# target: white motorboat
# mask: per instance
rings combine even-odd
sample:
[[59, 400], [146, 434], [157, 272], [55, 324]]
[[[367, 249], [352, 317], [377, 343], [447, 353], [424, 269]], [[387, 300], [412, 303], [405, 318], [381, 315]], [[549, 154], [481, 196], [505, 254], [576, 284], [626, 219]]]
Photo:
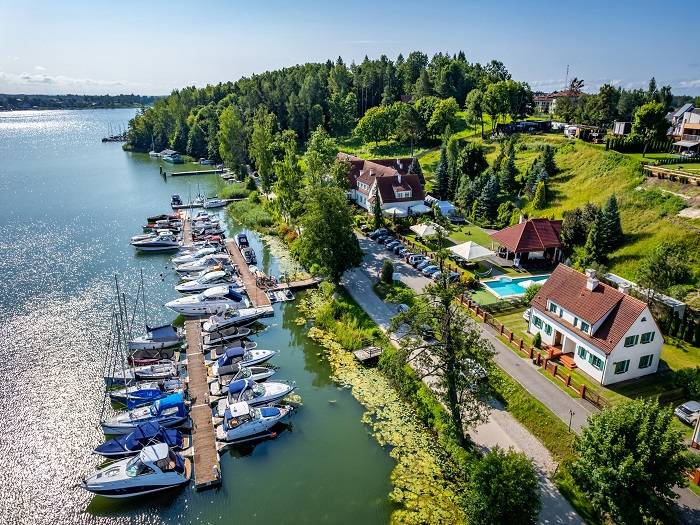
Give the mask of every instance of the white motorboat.
[[192, 280], [187, 281], [174, 287], [178, 292], [187, 294], [198, 293], [210, 288], [221, 285], [233, 285], [237, 289], [242, 289], [242, 286], [236, 278], [231, 274], [222, 270], [209, 271], [203, 275]]
[[145, 335], [136, 338], [128, 342], [128, 348], [131, 350], [157, 350], [176, 346], [181, 343], [182, 338], [178, 335], [177, 331], [171, 324], [151, 328], [147, 326]]
[[227, 203], [227, 201], [223, 199], [217, 198], [206, 198], [203, 204], [203, 208], [207, 209], [218, 208], [224, 207]]
[[207, 321], [203, 323], [202, 331], [212, 333], [236, 326], [246, 326], [251, 324], [262, 317], [268, 317], [274, 314], [272, 307], [251, 307], [253, 308], [230, 309], [226, 309], [210, 317]]
[[132, 241], [131, 244], [137, 249], [141, 251], [170, 251], [179, 249], [180, 245], [176, 237], [172, 234], [168, 233], [169, 234], [159, 234], [153, 238], [148, 238], [141, 240]]
[[86, 490], [95, 494], [111, 498], [123, 498], [153, 493], [184, 485], [189, 482], [191, 474], [191, 465], [189, 459], [183, 458], [170, 449], [165, 442], [143, 448], [137, 456], [120, 460], [99, 470], [94, 474], [82, 480], [81, 487]]
[[255, 252], [252, 248], [248, 247], [245, 247], [241, 249], [241, 253], [243, 257], [245, 262], [250, 265], [251, 264], [256, 264], [257, 260]]
[[174, 269], [179, 273], [188, 273], [200, 271], [222, 263], [230, 262], [230, 258], [228, 254], [224, 253], [211, 253], [213, 254], [206, 255], [194, 261], [178, 265]]
[[210, 347], [225, 344], [232, 340], [241, 339], [250, 335], [251, 331], [249, 328], [233, 326], [214, 332], [203, 332], [203, 347]]
[[255, 406], [273, 403], [280, 400], [289, 394], [295, 389], [295, 385], [290, 383], [275, 381], [268, 381], [264, 383], [256, 383], [251, 379], [241, 379], [230, 383], [228, 389], [228, 396], [218, 401], [214, 411], [216, 417], [223, 417], [225, 411], [229, 406], [242, 401], [246, 401], [250, 406]]
[[156, 401], [151, 405], [134, 409], [117, 415], [100, 422], [104, 433], [117, 435], [130, 433], [140, 424], [148, 422], [153, 422], [167, 428], [179, 426], [187, 421], [188, 417], [188, 412], [185, 406], [182, 393], [175, 393]]
[[164, 362], [119, 370], [114, 370], [112, 374], [104, 377], [105, 382], [107, 386], [118, 385], [129, 385], [133, 383], [137, 380], [156, 380], [171, 379], [177, 377], [177, 369], [171, 361], [164, 361]]
[[226, 351], [231, 348], [240, 348], [246, 351], [257, 349], [257, 342], [234, 340], [225, 344], [203, 346], [203, 351], [208, 361], [212, 364], [225, 355]]
[[214, 376], [219, 376], [233, 374], [238, 371], [241, 367], [247, 367], [265, 362], [278, 353], [273, 350], [256, 349], [248, 350], [239, 346], [227, 348], [221, 356], [215, 361], [206, 364], [211, 364], [211, 371]]
[[253, 366], [249, 367], [242, 367], [235, 374], [222, 376], [218, 377], [213, 381], [209, 385], [211, 395], [216, 396], [227, 395], [227, 389], [231, 382], [241, 379], [251, 379], [256, 382], [263, 382], [270, 377], [275, 374], [276, 371], [272, 368], [257, 366]]
[[207, 289], [200, 293], [195, 295], [190, 295], [173, 300], [165, 304], [165, 306], [178, 313], [188, 316], [199, 316], [210, 315], [214, 312], [219, 311], [225, 308], [245, 308], [249, 306], [249, 301], [233, 287], [228, 285], [223, 285]]
[[255, 408], [250, 406], [246, 401], [230, 404], [223, 413], [223, 423], [216, 428], [216, 436], [217, 440], [229, 443], [239, 443], [272, 436], [270, 429], [288, 417], [293, 412], [293, 406], [287, 405]]
[[133, 385], [109, 391], [110, 399], [114, 402], [122, 404], [128, 408], [133, 408], [151, 403], [168, 395], [175, 393], [183, 392], [184, 388], [183, 382], [179, 379], [169, 379], [160, 381], [138, 381]]
[[208, 255], [219, 252], [220, 250], [216, 248], [212, 247], [205, 247], [198, 250], [192, 253], [176, 256], [171, 259], [173, 263], [178, 265], [194, 261]]

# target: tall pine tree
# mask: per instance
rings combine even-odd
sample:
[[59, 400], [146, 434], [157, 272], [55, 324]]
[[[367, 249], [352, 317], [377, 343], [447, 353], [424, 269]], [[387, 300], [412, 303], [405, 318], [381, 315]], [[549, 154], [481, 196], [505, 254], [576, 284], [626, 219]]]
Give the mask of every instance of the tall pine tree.
[[601, 223], [602, 229], [601, 234], [604, 248], [608, 252], [612, 251], [622, 243], [623, 237], [623, 233], [620, 220], [620, 216], [616, 197], [613, 193], [603, 207], [601, 213]]
[[585, 244], [579, 255], [577, 262], [580, 269], [585, 269], [591, 266], [595, 263], [600, 264], [606, 261], [606, 252], [602, 242], [602, 213], [598, 212], [591, 224]]
[[437, 191], [440, 199], [443, 200], [448, 198], [450, 185], [449, 168], [447, 156], [446, 146], [443, 144], [441, 148], [440, 157], [436, 171], [436, 175]]
[[381, 203], [378, 188], [378, 186], [375, 182], [375, 188], [373, 194], [373, 201], [372, 205], [373, 213], [374, 226], [375, 230], [380, 228], [384, 225], [384, 220], [382, 212]]
[[513, 147], [510, 152], [508, 159], [502, 167], [500, 173], [500, 186], [503, 194], [512, 197], [517, 193], [518, 185], [516, 179], [518, 171], [515, 165], [515, 152]]
[[499, 190], [498, 185], [498, 179], [492, 175], [488, 179], [474, 205], [475, 217], [478, 220], [491, 223], [496, 219], [498, 207], [498, 194]]

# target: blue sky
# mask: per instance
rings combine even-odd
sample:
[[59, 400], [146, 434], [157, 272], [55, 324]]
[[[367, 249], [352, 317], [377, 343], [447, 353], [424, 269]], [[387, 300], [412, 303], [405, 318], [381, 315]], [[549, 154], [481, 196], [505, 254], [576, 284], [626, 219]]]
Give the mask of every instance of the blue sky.
[[464, 50], [470, 61], [486, 62], [493, 58], [503, 61], [515, 79], [529, 82], [534, 90], [560, 89], [569, 63], [571, 75], [585, 79], [587, 91], [607, 82], [627, 87], [645, 86], [652, 75], [661, 84], [671, 84], [674, 93], [700, 95], [700, 58], [692, 41], [697, 35], [697, 3], [690, 1], [513, 1], [485, 2], [432, 0], [391, 2], [381, 0], [349, 2], [317, 1], [196, 1], [124, 0], [119, 2], [68, 0], [47, 2], [0, 0], [0, 93], [125, 93], [164, 94], [175, 88], [230, 80], [269, 69], [342, 56], [348, 62], [385, 54], [394, 60], [398, 53], [419, 50], [428, 53]]

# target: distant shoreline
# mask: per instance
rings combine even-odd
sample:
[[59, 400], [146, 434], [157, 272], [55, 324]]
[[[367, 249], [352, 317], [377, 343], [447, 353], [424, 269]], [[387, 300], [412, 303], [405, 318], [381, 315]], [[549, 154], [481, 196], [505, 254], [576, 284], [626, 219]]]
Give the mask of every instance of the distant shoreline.
[[75, 94], [53, 95], [9, 94], [0, 93], [0, 112], [62, 110], [93, 109], [137, 109], [151, 106], [162, 96], [128, 94], [112, 95], [79, 95]]
[[33, 111], [62, 111], [60, 110], [78, 111], [102, 109], [139, 109], [143, 107], [147, 108], [151, 106], [131, 105], [133, 106], [105, 106], [83, 107], [37, 107], [27, 108], [5, 109], [0, 108], [0, 114]]

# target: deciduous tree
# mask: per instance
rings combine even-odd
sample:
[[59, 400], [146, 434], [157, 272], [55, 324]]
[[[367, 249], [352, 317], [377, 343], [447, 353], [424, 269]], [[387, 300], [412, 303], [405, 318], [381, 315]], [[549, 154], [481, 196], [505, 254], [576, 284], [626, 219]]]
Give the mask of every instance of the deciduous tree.
[[259, 176], [262, 189], [267, 192], [270, 188], [273, 181], [273, 168], [274, 154], [273, 149], [275, 140], [276, 124], [276, 119], [275, 115], [267, 110], [264, 106], [260, 106], [256, 111], [253, 120], [253, 127], [249, 147], [249, 154], [254, 163]]
[[235, 105], [230, 105], [223, 110], [219, 117], [219, 154], [226, 165], [240, 174], [245, 173], [246, 155], [246, 135], [242, 117], [239, 109]]

